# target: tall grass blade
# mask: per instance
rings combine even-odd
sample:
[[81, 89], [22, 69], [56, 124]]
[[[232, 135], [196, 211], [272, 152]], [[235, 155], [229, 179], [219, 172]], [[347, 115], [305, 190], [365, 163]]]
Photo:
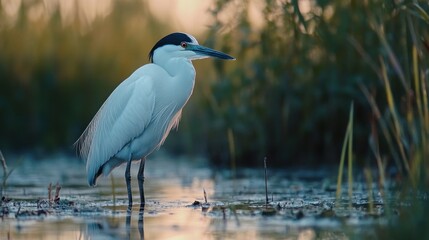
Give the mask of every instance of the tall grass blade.
[[336, 198], [338, 200], [339, 200], [341, 195], [342, 189], [342, 180], [344, 165], [345, 155], [346, 153], [347, 141], [349, 133], [348, 129], [350, 129], [347, 127], [346, 133], [345, 135], [341, 153], [340, 162], [337, 179]]
[[410, 92], [410, 88], [407, 82], [403, 71], [398, 60], [393, 51], [386, 38], [386, 37], [383, 26], [373, 22], [371, 24], [373, 28], [377, 34], [387, 54], [389, 60], [397, 74], [403, 86], [407, 93]]
[[15, 169], [8, 170], [8, 169], [7, 165], [6, 160], [3, 155], [0, 149], [0, 160], [3, 170], [3, 179], [2, 183], [0, 187], [0, 198], [3, 198], [5, 190], [7, 186], [7, 180], [13, 171]]
[[375, 121], [371, 121], [371, 134], [369, 138], [369, 144], [370, 148], [376, 159], [379, 175], [379, 186], [382, 193], [383, 195], [383, 189], [385, 185], [385, 165], [381, 157], [378, 137], [376, 125], [378, 124]]
[[353, 101], [350, 108], [349, 122], [348, 127], [349, 134], [348, 135], [348, 193], [350, 202], [349, 202], [351, 206], [352, 195], [353, 193], [353, 126], [354, 110], [354, 106]]
[[233, 132], [231, 128], [228, 128], [227, 133], [228, 140], [229, 152], [231, 164], [231, 169], [233, 178], [235, 179], [236, 165], [236, 151], [234, 137]]
[[[424, 122], [423, 103], [420, 81], [418, 65], [419, 65], [418, 60], [417, 50], [416, 46], [413, 46], [412, 51], [412, 58], [414, 82], [414, 91], [416, 95], [415, 99], [416, 101], [419, 119], [423, 128]], [[421, 160], [423, 156], [419, 156], [418, 151], [414, 156], [414, 161], [412, 161], [411, 172], [411, 176], [414, 187], [416, 182], [420, 177], [420, 172]], [[425, 134], [421, 134], [417, 133], [418, 130], [415, 130], [413, 135], [415, 135], [417, 139], [420, 134], [421, 139], [421, 144], [422, 150], [421, 154], [424, 154], [425, 144]], [[414, 123], [411, 127], [416, 128]]]
[[337, 180], [336, 199], [339, 200], [341, 196], [342, 188], [342, 181], [344, 165], [345, 160], [346, 152], [348, 152], [348, 177], [349, 191], [348, 189], [349, 198], [351, 201], [352, 193], [353, 178], [352, 175], [352, 140], [353, 134], [352, 130], [353, 126], [353, 104], [352, 102], [351, 106], [348, 123], [345, 136], [344, 139], [341, 153], [339, 169], [338, 173]]
[[368, 203], [369, 209], [368, 209], [370, 214], [374, 214], [374, 201], [372, 187], [373, 180], [371, 170], [369, 167], [365, 167], [364, 169], [364, 173], [367, 185]]
[[425, 22], [429, 24], [429, 14], [417, 3], [415, 3], [412, 5], [416, 8], [418, 16], [422, 18]]
[[424, 132], [427, 137], [429, 134], [429, 110], [428, 95], [427, 90], [428, 86], [426, 84], [427, 81], [426, 76], [423, 72], [421, 75], [421, 82], [422, 86], [421, 90], [422, 94], [423, 102], [424, 115], [423, 124], [425, 132]]
[[388, 129], [387, 123], [385, 121], [381, 116], [381, 114], [376, 102], [374, 98], [369, 92], [368, 88], [364, 85], [363, 84], [359, 84], [360, 89], [361, 89], [370, 105], [374, 115], [379, 124], [385, 139], [387, 143], [387, 145], [393, 158], [398, 169], [400, 174], [402, 175], [403, 173], [403, 168], [397, 151], [393, 143], [392, 137]]
[[383, 60], [381, 60], [382, 74], [385, 86], [386, 96], [389, 109], [390, 113], [392, 117], [393, 125], [393, 131], [397, 145], [398, 148], [402, 159], [402, 162], [407, 174], [411, 171], [410, 170], [408, 159], [406, 155], [404, 145], [402, 141], [404, 141], [402, 127], [400, 123], [399, 116], [398, 116], [395, 103], [392, 90], [391, 89], [390, 82], [387, 76], [387, 72], [386, 67]]

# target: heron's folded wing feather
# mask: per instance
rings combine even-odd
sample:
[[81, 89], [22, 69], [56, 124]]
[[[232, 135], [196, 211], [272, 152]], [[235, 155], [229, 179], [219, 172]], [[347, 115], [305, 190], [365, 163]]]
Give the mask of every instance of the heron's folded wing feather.
[[83, 143], [82, 154], [87, 160], [87, 168], [88, 178], [95, 175], [101, 166], [124, 147], [130, 141], [142, 133], [150, 122], [152, 117], [155, 101], [155, 96], [153, 92], [152, 78], [146, 76], [136, 79], [128, 79], [121, 83], [112, 93], [103, 105], [88, 127], [86, 135]]

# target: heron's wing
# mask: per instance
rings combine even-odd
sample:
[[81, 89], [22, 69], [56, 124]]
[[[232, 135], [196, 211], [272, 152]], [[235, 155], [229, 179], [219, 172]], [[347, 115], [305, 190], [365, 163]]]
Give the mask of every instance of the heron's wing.
[[152, 78], [147, 76], [137, 78], [130, 78], [121, 83], [111, 94], [97, 113], [79, 140], [81, 157], [87, 160], [87, 171], [89, 184], [94, 186], [96, 176], [101, 166], [124, 147], [130, 141], [142, 133], [150, 122], [152, 117], [155, 101], [155, 96], [153, 91]]

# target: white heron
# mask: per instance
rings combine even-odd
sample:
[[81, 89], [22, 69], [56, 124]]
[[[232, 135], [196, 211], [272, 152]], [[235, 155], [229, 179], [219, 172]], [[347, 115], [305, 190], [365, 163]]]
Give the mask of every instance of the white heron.
[[176, 32], [168, 35], [158, 41], [150, 51], [149, 56], [150, 63], [139, 68], [125, 80], [117, 86], [98, 111], [81, 136], [76, 142], [81, 156], [86, 162], [87, 179], [90, 186], [95, 186], [97, 179], [101, 174], [107, 175], [115, 168], [124, 163], [127, 164], [125, 174], [129, 204], [127, 209], [131, 210], [132, 201], [130, 167], [132, 161], [141, 161], [137, 177], [139, 185], [141, 208], [144, 208], [145, 202], [143, 186], [144, 178], [144, 167], [146, 157], [161, 146], [167, 137], [171, 129], [178, 125], [184, 105], [186, 104], [193, 91], [196, 73], [191, 60], [213, 57], [221, 59], [234, 60], [234, 58], [224, 53], [199, 45], [196, 39], [189, 34]]

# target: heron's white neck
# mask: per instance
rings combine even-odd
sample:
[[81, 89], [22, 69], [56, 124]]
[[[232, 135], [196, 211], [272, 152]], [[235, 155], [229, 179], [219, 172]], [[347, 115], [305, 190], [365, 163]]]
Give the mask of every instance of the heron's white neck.
[[171, 58], [159, 65], [165, 69], [171, 77], [186, 81], [190, 80], [194, 81], [195, 77], [195, 69], [191, 61], [185, 58]]
[[[174, 94], [178, 99], [182, 99], [177, 102], [181, 107], [187, 102], [193, 91], [195, 80], [195, 76], [196, 74], [195, 69], [191, 61], [185, 58], [178, 57], [176, 58], [171, 58], [165, 61], [157, 61], [153, 62], [161, 67], [172, 77], [170, 83], [171, 94]], [[179, 95], [182, 97], [178, 97]]]
[[194, 85], [196, 72], [194, 67], [191, 61], [185, 58], [179, 57], [174, 58], [162, 59], [166, 61], [155, 61], [153, 62], [161, 67], [175, 80], [174, 83], [179, 85], [177, 87], [188, 89], [192, 92]]

